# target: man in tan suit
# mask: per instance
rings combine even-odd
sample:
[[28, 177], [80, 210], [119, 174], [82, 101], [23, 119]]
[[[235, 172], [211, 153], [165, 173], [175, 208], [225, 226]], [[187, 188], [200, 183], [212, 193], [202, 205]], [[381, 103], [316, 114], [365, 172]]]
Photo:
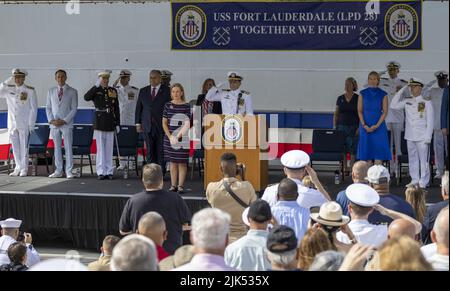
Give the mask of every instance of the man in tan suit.
[[240, 238], [246, 234], [247, 230], [246, 226], [242, 221], [242, 214], [245, 208], [246, 208], [257, 199], [257, 197], [254, 189], [250, 182], [237, 180], [237, 175], [244, 176], [243, 168], [238, 166], [237, 160], [235, 155], [231, 153], [222, 154], [220, 168], [224, 178], [218, 182], [210, 182], [206, 191], [206, 196], [209, 203], [212, 207], [220, 209], [226, 212], [231, 216], [230, 231], [230, 243]]
[[103, 241], [101, 249], [102, 253], [102, 255], [97, 261], [91, 262], [88, 266], [89, 271], [110, 271], [110, 263], [113, 250], [115, 246], [120, 240], [121, 239], [116, 236], [112, 235], [107, 235]]

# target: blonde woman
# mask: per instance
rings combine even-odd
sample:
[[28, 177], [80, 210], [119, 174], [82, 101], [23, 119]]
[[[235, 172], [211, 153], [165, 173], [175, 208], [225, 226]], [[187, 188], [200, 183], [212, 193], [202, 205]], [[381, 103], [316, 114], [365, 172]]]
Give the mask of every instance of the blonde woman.
[[335, 250], [326, 233], [322, 229], [316, 228], [310, 228], [305, 234], [301, 242], [298, 253], [298, 269], [304, 271], [308, 271], [317, 254], [329, 250]]
[[168, 190], [184, 194], [184, 185], [187, 173], [187, 166], [189, 158], [189, 154], [190, 144], [188, 134], [190, 127], [190, 122], [191, 110], [189, 104], [186, 103], [184, 89], [182, 85], [178, 83], [171, 86], [171, 101], [165, 104], [163, 112], [163, 129], [165, 133], [163, 147], [164, 145], [164, 157], [166, 162], [170, 162], [171, 188]]
[[411, 187], [408, 187], [406, 191], [405, 192], [406, 201], [411, 205], [414, 210], [416, 216], [416, 220], [423, 224], [426, 211], [426, 203], [425, 198], [426, 192], [419, 187], [415, 186]]

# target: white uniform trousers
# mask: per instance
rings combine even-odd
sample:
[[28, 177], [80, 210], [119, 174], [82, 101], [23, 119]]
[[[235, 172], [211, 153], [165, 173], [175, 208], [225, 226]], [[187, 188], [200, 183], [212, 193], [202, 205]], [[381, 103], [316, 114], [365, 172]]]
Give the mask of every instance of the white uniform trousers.
[[113, 175], [114, 168], [113, 167], [113, 155], [114, 135], [114, 131], [103, 131], [95, 130], [94, 134], [95, 134], [97, 150], [96, 159], [96, 169], [97, 175]]
[[15, 171], [20, 171], [20, 173], [28, 173], [28, 148], [29, 130], [23, 130], [15, 129], [10, 132], [10, 138], [12, 146], [15, 164]]
[[54, 153], [55, 159], [56, 173], [62, 173], [63, 168], [62, 145], [62, 137], [64, 140], [64, 146], [66, 161], [66, 165], [65, 169], [66, 171], [66, 175], [72, 174], [73, 164], [73, 153], [72, 149], [73, 133], [73, 128], [51, 128], [51, 135], [54, 142]]
[[[390, 141], [390, 149], [392, 156], [392, 160], [391, 158], [390, 165], [391, 171], [394, 170], [394, 174], [398, 174], [398, 170], [397, 163], [399, 154], [400, 155], [402, 155], [401, 150], [401, 134], [403, 130], [403, 124], [401, 123], [387, 123], [388, 130], [391, 132]], [[394, 144], [395, 146], [395, 150], [396, 154], [394, 155]]]
[[427, 144], [423, 141], [409, 141], [408, 139], [407, 144], [408, 148], [409, 168], [410, 175], [412, 179], [411, 183], [418, 184], [422, 188], [426, 188], [428, 185], [430, 180], [429, 157], [430, 153], [429, 148], [429, 144]]
[[444, 135], [440, 129], [435, 129], [434, 132], [434, 144], [433, 142], [434, 150], [435, 162], [437, 170], [437, 175], [441, 177], [444, 173], [445, 169], [445, 159], [447, 155], [448, 157], [448, 150], [447, 137], [445, 136]]

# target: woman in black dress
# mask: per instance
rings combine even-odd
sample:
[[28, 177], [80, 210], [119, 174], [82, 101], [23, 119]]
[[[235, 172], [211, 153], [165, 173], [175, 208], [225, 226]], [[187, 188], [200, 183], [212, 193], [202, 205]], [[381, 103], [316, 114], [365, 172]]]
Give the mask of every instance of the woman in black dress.
[[351, 166], [352, 168], [355, 161], [356, 151], [358, 143], [358, 128], [359, 124], [358, 109], [358, 93], [357, 95], [358, 88], [357, 81], [351, 77], [346, 79], [345, 84], [345, 93], [338, 97], [335, 110], [333, 124], [334, 124], [334, 128], [343, 133], [345, 137], [345, 144], [344, 167], [345, 171], [348, 172], [347, 161], [347, 154], [350, 153], [351, 159]]

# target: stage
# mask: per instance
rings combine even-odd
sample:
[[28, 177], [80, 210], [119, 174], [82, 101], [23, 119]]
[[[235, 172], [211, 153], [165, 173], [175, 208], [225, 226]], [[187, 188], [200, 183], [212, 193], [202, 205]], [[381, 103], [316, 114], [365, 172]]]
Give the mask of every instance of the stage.
[[[83, 177], [71, 180], [65, 179], [50, 179], [45, 176], [45, 167], [39, 167], [39, 176], [17, 177], [10, 177], [6, 173], [0, 174], [0, 219], [11, 217], [23, 220], [21, 231], [31, 232], [36, 245], [57, 245], [64, 244], [70, 247], [84, 249], [98, 249], [104, 237], [109, 234], [118, 235], [118, 227], [122, 210], [128, 198], [144, 190], [141, 181], [134, 173], [130, 173], [129, 179], [125, 180], [117, 175], [114, 180], [98, 181], [86, 168]], [[186, 182], [186, 194], [182, 195], [190, 209], [192, 213], [209, 206], [204, 194], [203, 181], [196, 172], [193, 179], [188, 178]], [[319, 172], [320, 179], [334, 199], [340, 190], [344, 189], [352, 182], [349, 176], [341, 185], [334, 185], [334, 172]], [[441, 201], [439, 183], [435, 182], [427, 195], [427, 203], [433, 203]], [[279, 167], [269, 169], [269, 183], [277, 183], [284, 177]], [[405, 189], [403, 185], [392, 187], [391, 192], [398, 195], [403, 195]], [[170, 188], [170, 182], [165, 180], [165, 188]], [[403, 183], [407, 183], [410, 179], [404, 178]], [[167, 174], [166, 180], [170, 180]]]

